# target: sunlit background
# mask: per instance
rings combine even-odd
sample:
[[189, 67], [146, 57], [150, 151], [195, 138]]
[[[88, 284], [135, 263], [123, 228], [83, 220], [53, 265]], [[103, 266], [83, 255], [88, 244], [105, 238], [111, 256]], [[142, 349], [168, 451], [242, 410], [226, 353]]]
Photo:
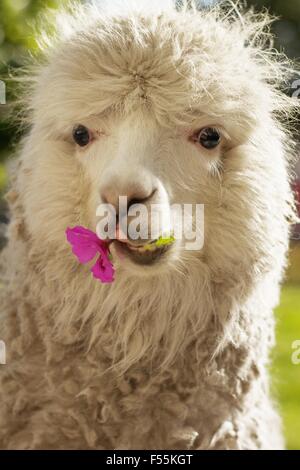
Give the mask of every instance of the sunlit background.
[[[296, 340], [300, 340], [300, 225], [295, 230], [291, 241], [290, 264], [285, 283], [282, 290], [281, 303], [277, 310], [277, 345], [273, 355], [272, 375], [273, 379], [273, 393], [279, 404], [283, 418], [287, 447], [291, 449], [300, 449], [300, 365], [293, 364], [291, 358], [293, 350], [292, 343]], [[0, 0], [0, 79], [7, 81], [7, 103], [11, 100], [14, 91], [6, 79], [8, 71], [22, 66], [30, 54], [34, 53], [37, 47], [34, 35], [34, 20], [47, 8], [55, 8], [65, 3], [65, 0]], [[300, 0], [249, 0], [247, 5], [253, 5], [259, 8], [266, 7], [273, 13], [281, 18], [272, 26], [276, 37], [276, 48], [284, 49], [289, 58], [300, 58]], [[1, 105], [0, 110], [0, 193], [4, 193], [6, 181], [5, 162], [19, 138], [17, 131], [10, 122], [5, 119], [5, 107]], [[2, 197], [0, 203], [0, 226], [7, 221], [6, 207]], [[288, 92], [299, 94], [300, 100], [300, 84], [295, 81]], [[300, 193], [300, 166], [298, 162], [298, 179], [295, 183], [295, 190]], [[213, 4], [216, 0], [200, 0], [199, 4]]]

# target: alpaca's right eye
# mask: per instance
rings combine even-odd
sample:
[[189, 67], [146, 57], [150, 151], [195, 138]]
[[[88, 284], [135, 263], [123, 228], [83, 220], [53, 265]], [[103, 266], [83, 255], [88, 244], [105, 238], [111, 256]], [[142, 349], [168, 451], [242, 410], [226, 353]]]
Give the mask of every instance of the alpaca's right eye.
[[219, 130], [213, 127], [202, 128], [196, 135], [196, 140], [200, 145], [208, 150], [212, 150], [218, 146], [221, 140], [221, 136]]
[[72, 133], [74, 141], [81, 147], [83, 147], [89, 144], [89, 143], [92, 139], [92, 135], [90, 131], [86, 127], [82, 125], [78, 125], [73, 129], [73, 133]]

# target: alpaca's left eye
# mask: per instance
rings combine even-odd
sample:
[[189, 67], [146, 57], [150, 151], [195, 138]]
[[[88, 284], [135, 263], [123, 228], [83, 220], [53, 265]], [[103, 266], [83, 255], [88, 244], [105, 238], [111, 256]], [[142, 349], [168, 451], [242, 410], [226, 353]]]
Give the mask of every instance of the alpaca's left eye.
[[87, 145], [92, 139], [92, 136], [90, 131], [86, 127], [82, 125], [78, 125], [73, 129], [73, 133], [72, 133], [74, 141], [81, 147], [83, 147]]
[[209, 150], [216, 148], [219, 144], [221, 140], [221, 136], [219, 131], [215, 128], [211, 127], [206, 127], [208, 128], [204, 128], [199, 131], [193, 136], [193, 140], [198, 143], [205, 148]]

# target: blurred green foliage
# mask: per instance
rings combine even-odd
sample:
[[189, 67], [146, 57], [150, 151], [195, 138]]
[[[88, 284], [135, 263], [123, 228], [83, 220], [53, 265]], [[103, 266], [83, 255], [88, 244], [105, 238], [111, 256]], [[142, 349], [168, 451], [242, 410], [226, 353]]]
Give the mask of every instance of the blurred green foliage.
[[[35, 39], [35, 30], [34, 21], [47, 9], [55, 9], [64, 4], [67, 0], [0, 0], [0, 79], [4, 80], [7, 84], [7, 102], [9, 102], [14, 91], [10, 87], [10, 83], [6, 79], [9, 70], [18, 68], [23, 65], [26, 58], [37, 50], [37, 43]], [[0, 160], [4, 160], [11, 146], [14, 141], [15, 131], [14, 127], [5, 119], [5, 109], [2, 109], [0, 125]]]
[[0, 61], [4, 64], [10, 64], [14, 66], [22, 65], [24, 53], [26, 54], [30, 51], [34, 50], [37, 46], [34, 33], [34, 20], [47, 9], [55, 9], [67, 2], [63, 0], [1, 0], [0, 5]]

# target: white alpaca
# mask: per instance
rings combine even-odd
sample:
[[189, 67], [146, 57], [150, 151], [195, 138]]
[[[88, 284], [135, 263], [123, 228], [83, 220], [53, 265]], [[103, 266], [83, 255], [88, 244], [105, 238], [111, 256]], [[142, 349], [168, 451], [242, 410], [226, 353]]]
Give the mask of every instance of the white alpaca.
[[[64, 31], [45, 52], [45, 59], [35, 72], [26, 106], [31, 128], [23, 143], [8, 199], [12, 214], [8, 244], [1, 256], [1, 338], [6, 344], [6, 364], [0, 367], [0, 448], [193, 449], [258, 449], [283, 447], [279, 418], [270, 399], [267, 369], [274, 328], [273, 309], [277, 303], [288, 244], [289, 224], [294, 215], [288, 176], [288, 157], [294, 150], [287, 126], [281, 124], [297, 105], [278, 90], [289, 70], [285, 60], [270, 49], [266, 15], [241, 14], [232, 6], [200, 11], [168, 5], [159, 11], [144, 5], [138, 9], [133, 6], [114, 11], [98, 6], [80, 8], [71, 16], [58, 21]], [[82, 225], [95, 231], [97, 205], [104, 200], [114, 203], [120, 195], [150, 203], [200, 203], [205, 205], [204, 247], [197, 251], [186, 251], [184, 240], [178, 241], [152, 262], [147, 254], [133, 254], [128, 241], [121, 260], [118, 254], [118, 241], [111, 244], [117, 279], [107, 286], [93, 279], [88, 267], [78, 264], [65, 239], [65, 228]], [[74, 142], [74, 129], [84, 125], [86, 146]]]

